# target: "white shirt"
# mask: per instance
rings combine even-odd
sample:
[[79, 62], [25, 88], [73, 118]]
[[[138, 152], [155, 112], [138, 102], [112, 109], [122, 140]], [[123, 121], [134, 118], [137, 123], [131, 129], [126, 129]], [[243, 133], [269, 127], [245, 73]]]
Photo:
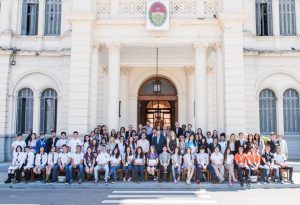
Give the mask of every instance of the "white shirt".
[[207, 143], [209, 144], [213, 143], [213, 138], [207, 138]]
[[81, 160], [83, 160], [84, 154], [82, 153], [73, 153], [72, 155], [73, 163], [77, 165], [81, 164]]
[[187, 153], [183, 156], [184, 164], [187, 165], [193, 165], [194, 163], [194, 156], [191, 152], [191, 154], [187, 154]]
[[17, 152], [13, 153], [13, 155], [12, 166], [16, 166], [20, 168], [22, 165], [21, 163], [25, 153], [23, 152], [17, 153], [19, 152]]
[[221, 153], [224, 154], [227, 146], [227, 142], [225, 141], [223, 142], [219, 142], [219, 144], [221, 148]]
[[211, 160], [213, 160], [215, 164], [220, 165], [222, 161], [223, 157], [223, 154], [221, 153], [216, 154], [215, 152], [211, 154]]
[[13, 149], [13, 153], [17, 152], [16, 151], [16, 148], [17, 146], [21, 146], [22, 147], [22, 151], [24, 152], [24, 148], [26, 145], [26, 144], [24, 140], [19, 141], [17, 140], [13, 142], [12, 145]]
[[83, 146], [83, 153], [86, 153], [87, 149], [89, 146], [89, 142], [86, 141]]
[[205, 166], [209, 164], [209, 157], [207, 153], [198, 153], [196, 156], [198, 165], [200, 165]]
[[48, 157], [47, 159], [47, 153], [43, 153], [45, 154], [36, 154], [35, 161], [35, 166], [45, 166], [47, 162]]
[[66, 138], [64, 139], [60, 139], [58, 140], [56, 145], [58, 149], [57, 152], [63, 152], [62, 146], [64, 145], [68, 145], [68, 139]]
[[288, 154], [288, 149], [287, 142], [283, 139], [278, 141], [281, 147], [282, 153], [286, 154], [284, 155]]
[[76, 149], [77, 145], [78, 145], [82, 146], [83, 144], [81, 140], [80, 139], [76, 139], [72, 138], [68, 143], [68, 147], [70, 147], [70, 152], [72, 153], [76, 153]]
[[71, 158], [71, 153], [67, 152], [69, 153], [59, 153], [58, 157], [60, 160], [62, 165], [65, 166], [68, 162], [69, 158]]
[[232, 164], [233, 162], [234, 156], [231, 154], [229, 154], [226, 158], [226, 162], [225, 162], [228, 166], [228, 164]]
[[125, 163], [125, 166], [128, 166], [128, 164], [132, 164], [133, 159], [134, 161], [134, 156], [132, 155], [127, 157], [127, 163], [125, 160], [125, 153], [122, 157], [123, 163]]
[[22, 163], [22, 164], [26, 162], [26, 158], [27, 159], [27, 163], [25, 167], [24, 165], [25, 170], [27, 168], [32, 168], [34, 165], [34, 159], [35, 157], [33, 152], [26, 153], [26, 151], [23, 156]]
[[58, 153], [54, 152], [56, 153], [51, 153], [51, 151], [48, 155], [48, 163], [47, 161], [48, 165], [52, 165], [57, 164], [59, 154], [58, 156]]
[[98, 164], [103, 165], [109, 162], [110, 160], [110, 155], [109, 154], [105, 152], [106, 153], [101, 153], [97, 156], [96, 160]]
[[148, 140], [146, 138], [145, 140], [141, 139], [139, 141], [138, 139], [137, 146], [137, 147], [141, 147], [144, 153], [149, 151], [149, 145], [150, 145]]
[[275, 153], [274, 156], [274, 161], [280, 164], [284, 164], [286, 160], [286, 156], [282, 151], [282, 154], [278, 155], [280, 154]]
[[110, 159], [111, 166], [115, 166], [120, 165], [121, 159], [121, 154], [117, 159], [115, 156], [111, 156]]

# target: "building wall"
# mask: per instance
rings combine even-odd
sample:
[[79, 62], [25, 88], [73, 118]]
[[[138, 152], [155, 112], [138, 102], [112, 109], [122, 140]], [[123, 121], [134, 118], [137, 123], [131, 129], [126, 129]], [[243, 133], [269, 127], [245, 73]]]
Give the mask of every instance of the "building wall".
[[[225, 131], [229, 133], [239, 130], [249, 133], [259, 132], [259, 112], [258, 101], [259, 92], [265, 88], [270, 88], [276, 93], [278, 114], [277, 125], [279, 132], [283, 133], [282, 100], [283, 92], [289, 88], [295, 88], [300, 94], [300, 13], [300, 1], [296, 1], [297, 21], [297, 36], [280, 36], [276, 26], [273, 36], [256, 37], [255, 8], [254, 0], [225, 0], [221, 1], [209, 0], [197, 0], [200, 9], [197, 18], [189, 12], [181, 11], [171, 16], [170, 30], [165, 32], [154, 32], [146, 30], [144, 14], [127, 11], [117, 12], [118, 1], [112, 1], [114, 10], [108, 12], [105, 4], [95, 4], [105, 0], [87, 0], [83, 6], [81, 0], [62, 0], [62, 31], [60, 36], [43, 36], [43, 15], [41, 15], [38, 36], [20, 36], [21, 8], [21, 0], [1, 0], [0, 18], [0, 156], [0, 161], [8, 159], [9, 145], [16, 131], [16, 97], [19, 90], [25, 87], [31, 88], [34, 93], [34, 119], [33, 126], [34, 132], [39, 132], [39, 96], [45, 88], [54, 88], [58, 94], [58, 106], [57, 131], [72, 131], [83, 122], [84, 126], [79, 128], [82, 135], [90, 131], [98, 124], [106, 124], [109, 114], [107, 96], [111, 90], [108, 86], [108, 61], [109, 55], [107, 43], [120, 42], [120, 78], [119, 97], [122, 102], [121, 118], [119, 120], [119, 126], [137, 125], [137, 92], [143, 82], [155, 75], [155, 47], [160, 46], [159, 75], [168, 78], [176, 86], [178, 93], [178, 114], [180, 123], [192, 123], [195, 127], [196, 119], [191, 113], [196, 93], [201, 91], [195, 85], [195, 81], [200, 81], [195, 76], [195, 43], [207, 44], [205, 74], [206, 72], [206, 90], [201, 96], [206, 105], [206, 124], [203, 131], [216, 129], [220, 132]], [[300, 144], [299, 136], [286, 136], [291, 150], [291, 157], [299, 158], [300, 152], [298, 148]], [[15, 66], [10, 65], [14, 48], [18, 49]], [[86, 93], [84, 102], [76, 102], [82, 93]], [[220, 102], [224, 107], [224, 115], [219, 114]], [[222, 89], [224, 99], [217, 95], [218, 89]], [[217, 48], [221, 48], [221, 60], [217, 55]], [[274, 17], [274, 25], [279, 24], [278, 19]], [[217, 10], [207, 11], [215, 6]], [[221, 78], [216, 77], [221, 70]], [[187, 4], [193, 0], [186, 0]]]

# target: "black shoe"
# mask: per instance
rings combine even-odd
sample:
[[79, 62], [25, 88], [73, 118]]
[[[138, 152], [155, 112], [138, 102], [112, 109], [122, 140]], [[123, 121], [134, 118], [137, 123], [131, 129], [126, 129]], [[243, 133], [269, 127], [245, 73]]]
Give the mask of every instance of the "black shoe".
[[5, 182], [5, 184], [11, 183], [11, 179], [9, 177]]
[[249, 186], [250, 188], [250, 181], [248, 181], [246, 183], [248, 188]]
[[244, 182], [242, 180], [240, 183], [241, 188], [242, 187], [244, 186]]

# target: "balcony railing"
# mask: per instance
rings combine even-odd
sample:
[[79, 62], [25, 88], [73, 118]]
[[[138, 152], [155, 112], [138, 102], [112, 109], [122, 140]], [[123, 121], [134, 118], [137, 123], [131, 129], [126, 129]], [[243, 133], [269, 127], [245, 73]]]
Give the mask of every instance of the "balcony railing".
[[[145, 18], [146, 14], [147, 0], [96, 0], [96, 11], [98, 19], [107, 19], [130, 18]], [[219, 7], [218, 0], [170, 0], [170, 18], [212, 18], [218, 11]]]

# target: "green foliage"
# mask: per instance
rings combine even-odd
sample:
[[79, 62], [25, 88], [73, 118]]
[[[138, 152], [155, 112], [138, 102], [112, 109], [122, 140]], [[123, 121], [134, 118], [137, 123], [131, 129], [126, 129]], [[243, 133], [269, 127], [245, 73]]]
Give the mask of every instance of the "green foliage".
[[263, 141], [265, 145], [270, 138], [269, 136], [261, 136], [262, 141], [263, 139]]

